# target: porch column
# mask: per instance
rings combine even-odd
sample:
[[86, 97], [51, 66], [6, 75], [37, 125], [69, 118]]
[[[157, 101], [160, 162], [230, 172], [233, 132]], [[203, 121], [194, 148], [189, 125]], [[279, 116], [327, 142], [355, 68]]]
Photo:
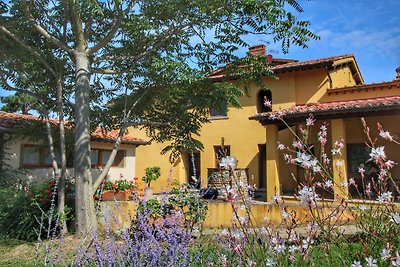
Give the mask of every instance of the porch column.
[[346, 144], [345, 124], [343, 119], [335, 119], [331, 120], [332, 142], [332, 149], [335, 149], [335, 142], [342, 142], [344, 146], [341, 150], [341, 155], [339, 154], [333, 155], [332, 163], [333, 170], [334, 198], [337, 202], [343, 199], [348, 199], [348, 187], [342, 185], [348, 182], [347, 173], [347, 164], [346, 157], [347, 153]]
[[277, 125], [267, 125], [266, 128], [266, 192], [267, 202], [273, 201], [270, 199], [275, 195], [279, 195], [281, 192], [280, 188], [279, 171], [279, 152], [277, 148], [278, 136], [278, 129]]

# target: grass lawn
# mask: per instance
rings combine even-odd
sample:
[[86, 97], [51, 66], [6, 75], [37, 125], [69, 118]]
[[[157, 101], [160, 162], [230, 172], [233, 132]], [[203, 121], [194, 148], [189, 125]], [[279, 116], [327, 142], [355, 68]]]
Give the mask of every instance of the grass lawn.
[[[28, 266], [43, 266], [44, 245], [40, 246], [38, 250], [36, 248], [36, 243], [9, 239], [0, 239], [0, 267], [7, 266], [19, 266], [23, 267]], [[56, 255], [62, 257], [67, 262], [72, 262], [75, 256], [76, 251], [78, 246], [82, 241], [71, 235], [66, 237], [62, 240], [56, 240], [52, 246], [54, 250]], [[61, 242], [59, 247], [57, 246], [57, 242]]]
[[35, 244], [22, 241], [6, 239], [0, 239], [0, 266], [34, 266], [35, 259], [36, 255], [36, 251]]

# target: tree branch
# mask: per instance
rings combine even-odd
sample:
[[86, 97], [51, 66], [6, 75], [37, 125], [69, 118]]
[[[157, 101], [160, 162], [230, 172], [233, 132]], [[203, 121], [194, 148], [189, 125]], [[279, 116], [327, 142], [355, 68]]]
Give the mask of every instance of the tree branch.
[[110, 41], [114, 36], [120, 27], [124, 16], [130, 12], [130, 11], [133, 7], [138, 1], [139, 0], [136, 0], [131, 2], [125, 10], [126, 11], [122, 11], [118, 4], [114, 0], [114, 6], [116, 10], [116, 15], [114, 18], [113, 23], [111, 29], [104, 38], [91, 48], [87, 49], [87, 54], [92, 55], [97, 51], [109, 43]]
[[129, 71], [117, 71], [109, 69], [92, 68], [92, 73], [100, 74], [113, 75], [118, 75], [123, 73], [127, 73]]
[[128, 126], [128, 121], [131, 115], [133, 109], [141, 100], [147, 93], [147, 91], [145, 91], [132, 105], [131, 107], [124, 117], [121, 126], [118, 136], [113, 149], [105, 166], [100, 174], [95, 181], [93, 181], [92, 191], [94, 195], [101, 182], [106, 176], [108, 172], [111, 167], [116, 156], [124, 134]]
[[55, 77], [53, 78], [57, 78], [56, 72], [54, 70], [42, 56], [36, 51], [31, 47], [26, 44], [21, 40], [14, 34], [12, 33], [7, 29], [3, 26], [0, 26], [0, 31], [1, 31], [10, 37], [20, 45], [24, 48], [35, 57], [39, 60], [42, 65]]
[[52, 35], [44, 28], [38, 24], [36, 22], [29, 9], [29, 6], [26, 0], [22, 0], [25, 16], [26, 16], [28, 20], [35, 29], [43, 36], [54, 45], [72, 55], [73, 53], [73, 49], [69, 47], [69, 46], [62, 42], [57, 38]]
[[4, 77], [0, 76], [1, 82], [1, 83], [4, 88], [5, 89], [9, 91], [13, 91], [29, 95], [35, 97], [38, 101], [42, 101], [43, 102], [46, 100], [43, 98], [38, 94], [25, 89], [22, 89], [14, 87], [9, 84], [8, 83], [5, 79]]
[[68, 3], [70, 19], [72, 27], [75, 37], [75, 45], [78, 50], [82, 52], [86, 49], [86, 41], [84, 33], [81, 22], [81, 19], [77, 12], [75, 8], [75, 2], [71, 0]]

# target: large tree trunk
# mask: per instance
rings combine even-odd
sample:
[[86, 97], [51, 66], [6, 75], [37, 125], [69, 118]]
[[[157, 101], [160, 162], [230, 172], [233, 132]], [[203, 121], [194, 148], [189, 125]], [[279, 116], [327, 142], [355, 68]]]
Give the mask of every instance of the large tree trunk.
[[90, 80], [89, 57], [86, 52], [75, 51], [76, 75], [75, 80], [76, 84], [75, 93], [75, 140], [74, 155], [75, 189], [76, 199], [75, 203], [76, 211], [76, 218], [77, 234], [83, 235], [87, 234], [96, 229], [97, 225], [96, 220], [94, 205], [92, 190], [91, 164], [89, 155], [90, 149], [89, 104]]

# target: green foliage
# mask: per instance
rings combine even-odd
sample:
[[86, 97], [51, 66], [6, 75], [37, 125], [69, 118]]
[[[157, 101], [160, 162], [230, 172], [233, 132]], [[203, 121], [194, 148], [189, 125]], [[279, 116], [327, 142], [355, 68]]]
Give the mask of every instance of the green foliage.
[[[131, 6], [129, 1], [80, 1], [70, 4], [64, 1], [46, 2], [38, 4], [22, 1], [13, 1], [7, 6], [1, 6], [1, 23], [10, 34], [4, 30], [0, 31], [1, 50], [8, 53], [0, 53], [0, 86], [9, 91], [21, 90], [28, 94], [21, 94], [7, 106], [9, 110], [19, 107], [25, 97], [33, 98], [30, 102], [34, 108], [56, 111], [56, 80], [60, 78], [63, 89], [63, 109], [70, 119], [74, 117], [72, 106], [74, 102], [73, 90], [76, 59], [61, 46], [54, 43], [55, 39], [72, 49], [101, 43], [101, 49], [90, 57], [92, 82], [90, 90], [90, 100], [92, 125], [102, 124], [109, 128], [115, 127], [120, 128], [126, 108], [130, 108], [138, 100], [128, 121], [142, 125], [156, 142], [173, 141], [163, 152], [171, 152], [171, 161], [175, 160], [182, 149], [191, 150], [202, 149], [202, 144], [194, 137], [199, 134], [201, 124], [206, 123], [209, 109], [227, 101], [231, 107], [239, 107], [238, 99], [243, 93], [239, 87], [248, 92], [247, 82], [252, 79], [261, 87], [266, 86], [261, 82], [260, 75], [273, 75], [263, 57], [249, 56], [239, 60], [235, 53], [241, 48], [248, 46], [243, 37], [254, 34], [265, 36], [266, 41], [280, 42], [285, 53], [292, 43], [305, 48], [307, 41], [319, 38], [308, 29], [310, 22], [298, 20], [295, 14], [304, 11], [296, 0], [254, 1], [242, 0], [188, 1], [139, 1]], [[226, 77], [217, 84], [207, 78], [206, 74], [227, 64]], [[52, 35], [54, 39], [45, 38], [27, 20], [26, 7], [31, 13], [34, 20]], [[109, 36], [116, 20], [116, 33]], [[238, 81], [234, 86], [229, 81], [233, 78]], [[79, 37], [80, 25], [85, 33]], [[112, 105], [104, 106], [105, 101], [111, 101]]]
[[144, 201], [140, 202], [138, 208], [138, 212], [143, 216], [147, 216], [152, 219], [156, 219], [160, 217], [163, 217], [170, 213], [173, 208], [170, 205], [162, 203], [157, 199], [149, 199], [148, 201]]
[[176, 209], [177, 209], [183, 214], [184, 224], [187, 230], [192, 231], [194, 227], [200, 224], [205, 220], [207, 213], [208, 209], [207, 205], [204, 200], [200, 198], [198, 192], [191, 192], [186, 188], [188, 187], [184, 185], [180, 187], [176, 187], [171, 191], [171, 195], [168, 200], [171, 205]]
[[[45, 238], [52, 234], [47, 231], [51, 231], [58, 232], [54, 227], [57, 219], [55, 207], [51, 208], [52, 202], [57, 200], [55, 184], [54, 180], [49, 180], [41, 183], [37, 183], [29, 186], [23, 183], [19, 182], [10, 183], [0, 188], [0, 235], [4, 237], [10, 237], [23, 240], [36, 240], [39, 236]], [[70, 182], [67, 187], [66, 202], [66, 206], [65, 213], [61, 219], [66, 219], [69, 225], [73, 221], [74, 201], [74, 194]], [[49, 226], [49, 217], [51, 225]]]
[[147, 183], [148, 187], [150, 187], [151, 182], [157, 180], [161, 175], [161, 168], [157, 166], [152, 166], [154, 167], [147, 167], [145, 170], [145, 174], [142, 178], [143, 181]]

